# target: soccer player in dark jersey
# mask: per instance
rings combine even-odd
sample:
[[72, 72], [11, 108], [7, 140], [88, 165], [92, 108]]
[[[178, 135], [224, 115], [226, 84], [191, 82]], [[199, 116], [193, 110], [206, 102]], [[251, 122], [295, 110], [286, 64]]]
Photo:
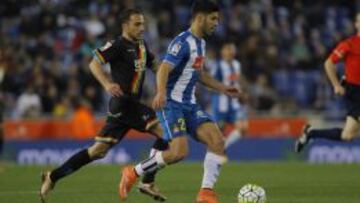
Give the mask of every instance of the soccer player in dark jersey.
[[[109, 111], [106, 123], [100, 132], [95, 138], [95, 142], [92, 146], [77, 153], [71, 157], [62, 165], [54, 170], [43, 173], [42, 182], [39, 195], [43, 202], [48, 194], [54, 187], [56, 182], [65, 177], [73, 173], [83, 166], [88, 164], [95, 160], [103, 158], [111, 147], [120, 142], [126, 133], [131, 129], [135, 129], [144, 132], [148, 132], [154, 135], [158, 138], [153, 147], [152, 154], [156, 150], [165, 150], [167, 147], [167, 142], [161, 139], [162, 133], [162, 129], [157, 118], [153, 110], [139, 102], [141, 94], [146, 68], [150, 68], [155, 69], [154, 59], [154, 55], [150, 53], [142, 37], [144, 32], [144, 16], [141, 11], [134, 9], [130, 9], [123, 12], [122, 21], [122, 35], [114, 40], [106, 43], [103, 47], [95, 50], [93, 59], [90, 63], [90, 68], [92, 73], [108, 93], [112, 96], [109, 103]], [[152, 176], [145, 178], [139, 189], [141, 189], [159, 200], [166, 200], [154, 186]], [[111, 72], [111, 79], [107, 76], [102, 68], [103, 64], [110, 64]]]
[[[346, 39], [339, 43], [325, 62], [325, 70], [330, 80], [336, 95], [344, 96], [346, 103], [347, 115], [344, 129], [339, 128], [325, 129], [314, 129], [309, 125], [304, 126], [303, 135], [295, 142], [295, 151], [298, 152], [302, 151], [304, 147], [308, 144], [310, 140], [317, 139], [327, 139], [337, 141], [350, 141], [359, 136], [360, 128], [360, 12], [358, 12], [356, 16], [355, 27], [357, 31], [357, 34]], [[343, 84], [336, 74], [336, 64], [341, 60], [345, 61], [345, 79]]]

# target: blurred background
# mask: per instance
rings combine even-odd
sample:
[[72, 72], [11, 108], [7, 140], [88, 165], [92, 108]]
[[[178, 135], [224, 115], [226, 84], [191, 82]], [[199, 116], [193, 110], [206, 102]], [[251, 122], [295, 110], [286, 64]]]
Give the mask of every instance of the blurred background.
[[[16, 161], [22, 164], [38, 164], [59, 163], [75, 150], [88, 143], [104, 122], [109, 97], [89, 71], [88, 64], [92, 57], [92, 50], [120, 34], [119, 15], [124, 8], [139, 7], [146, 13], [147, 29], [145, 36], [152, 51], [159, 59], [164, 54], [168, 44], [173, 37], [188, 27], [190, 18], [190, 0], [121, 0], [2, 0], [0, 6], [0, 44], [9, 67], [2, 75], [1, 90], [1, 98], [4, 111], [5, 147], [4, 159]], [[229, 150], [230, 157], [235, 160], [261, 160], [304, 159], [316, 162], [345, 162], [350, 160], [337, 155], [345, 152], [346, 157], [355, 156], [350, 161], [360, 162], [360, 152], [343, 147], [340, 152], [335, 148], [315, 148], [302, 157], [294, 157], [291, 152], [293, 138], [299, 136], [303, 123], [310, 122], [321, 127], [337, 125], [341, 125], [345, 114], [342, 99], [334, 97], [332, 90], [323, 70], [323, 63], [336, 43], [354, 33], [353, 18], [356, 11], [360, 10], [360, 0], [328, 0], [324, 1], [304, 0], [222, 0], [221, 22], [214, 36], [207, 40], [207, 63], [213, 63], [219, 55], [218, 51], [222, 41], [229, 39], [236, 41], [237, 51], [237, 59], [241, 62], [243, 74], [250, 97], [247, 107], [249, 112], [250, 129], [247, 137]], [[131, 131], [127, 139], [116, 148], [104, 162], [125, 162], [137, 159], [145, 154], [149, 145], [149, 136]], [[143, 102], [149, 103], [154, 95], [155, 77], [149, 71], [144, 86]], [[210, 109], [211, 93], [199, 85], [198, 100], [206, 109]], [[195, 150], [189, 155], [190, 160], [202, 159], [202, 155]], [[339, 64], [339, 76], [343, 71], [343, 65]], [[333, 152], [334, 156], [327, 156], [328, 152]]]

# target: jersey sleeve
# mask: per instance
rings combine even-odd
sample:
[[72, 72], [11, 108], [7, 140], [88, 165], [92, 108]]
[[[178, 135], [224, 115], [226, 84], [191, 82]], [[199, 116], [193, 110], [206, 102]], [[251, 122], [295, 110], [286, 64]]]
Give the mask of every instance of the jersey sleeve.
[[335, 49], [332, 52], [329, 57], [329, 58], [333, 63], [337, 63], [343, 58], [344, 58], [349, 51], [350, 49], [349, 43], [346, 41], [342, 41], [344, 42], [339, 43]]
[[146, 52], [147, 57], [146, 60], [146, 67], [152, 70], [153, 70], [157, 67], [153, 67], [155, 66], [155, 55], [151, 52], [145, 42]]
[[105, 64], [111, 61], [119, 55], [119, 48], [116, 42], [108, 42], [102, 47], [98, 48], [93, 51], [94, 58], [100, 62], [101, 64]]
[[189, 54], [189, 47], [187, 42], [178, 40], [175, 39], [169, 46], [167, 51], [163, 59], [163, 62], [165, 62], [169, 64], [174, 68], [178, 67], [179, 64], [188, 58]]

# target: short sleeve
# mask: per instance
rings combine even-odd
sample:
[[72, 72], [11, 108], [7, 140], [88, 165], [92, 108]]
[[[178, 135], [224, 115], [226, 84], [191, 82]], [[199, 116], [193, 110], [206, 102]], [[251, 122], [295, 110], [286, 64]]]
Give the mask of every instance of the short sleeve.
[[108, 42], [102, 47], [98, 48], [93, 51], [94, 58], [98, 60], [101, 64], [105, 64], [111, 62], [114, 58], [118, 57], [119, 52], [119, 48], [116, 43], [117, 42]]
[[151, 52], [146, 44], [145, 43], [146, 51], [146, 56], [147, 54], [146, 63], [146, 67], [150, 69], [154, 69], [155, 67], [154, 68], [155, 62], [155, 55]]
[[189, 54], [189, 47], [187, 42], [185, 40], [185, 42], [178, 40], [175, 39], [169, 46], [165, 55], [163, 59], [163, 62], [165, 62], [173, 66], [174, 67], [178, 67], [179, 64], [188, 58]]
[[337, 63], [343, 58], [344, 58], [350, 49], [349, 43], [346, 41], [342, 41], [344, 42], [339, 43], [337, 47], [333, 50], [329, 57], [329, 58], [333, 63]]

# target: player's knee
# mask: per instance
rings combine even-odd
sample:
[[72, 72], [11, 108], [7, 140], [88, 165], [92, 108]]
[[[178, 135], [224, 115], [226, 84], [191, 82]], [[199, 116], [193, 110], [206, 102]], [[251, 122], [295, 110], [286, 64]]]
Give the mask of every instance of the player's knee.
[[211, 151], [218, 154], [223, 154], [225, 150], [225, 143], [224, 139], [219, 138], [214, 140], [213, 140], [208, 147], [210, 151]]
[[353, 140], [354, 140], [354, 139], [356, 135], [356, 133], [347, 131], [343, 131], [342, 135], [341, 137], [343, 141], [345, 141], [349, 142]]
[[94, 154], [93, 158], [96, 159], [101, 159], [105, 157], [107, 153], [107, 150], [102, 150], [104, 151], [98, 151], [98, 152]]
[[93, 146], [88, 149], [89, 156], [92, 160], [101, 159], [105, 157], [108, 151], [108, 147], [101, 147], [97, 146]]
[[180, 150], [176, 150], [172, 151], [170, 158], [171, 159], [170, 162], [178, 162], [184, 159], [188, 154], [188, 150], [186, 149], [178, 149]]

